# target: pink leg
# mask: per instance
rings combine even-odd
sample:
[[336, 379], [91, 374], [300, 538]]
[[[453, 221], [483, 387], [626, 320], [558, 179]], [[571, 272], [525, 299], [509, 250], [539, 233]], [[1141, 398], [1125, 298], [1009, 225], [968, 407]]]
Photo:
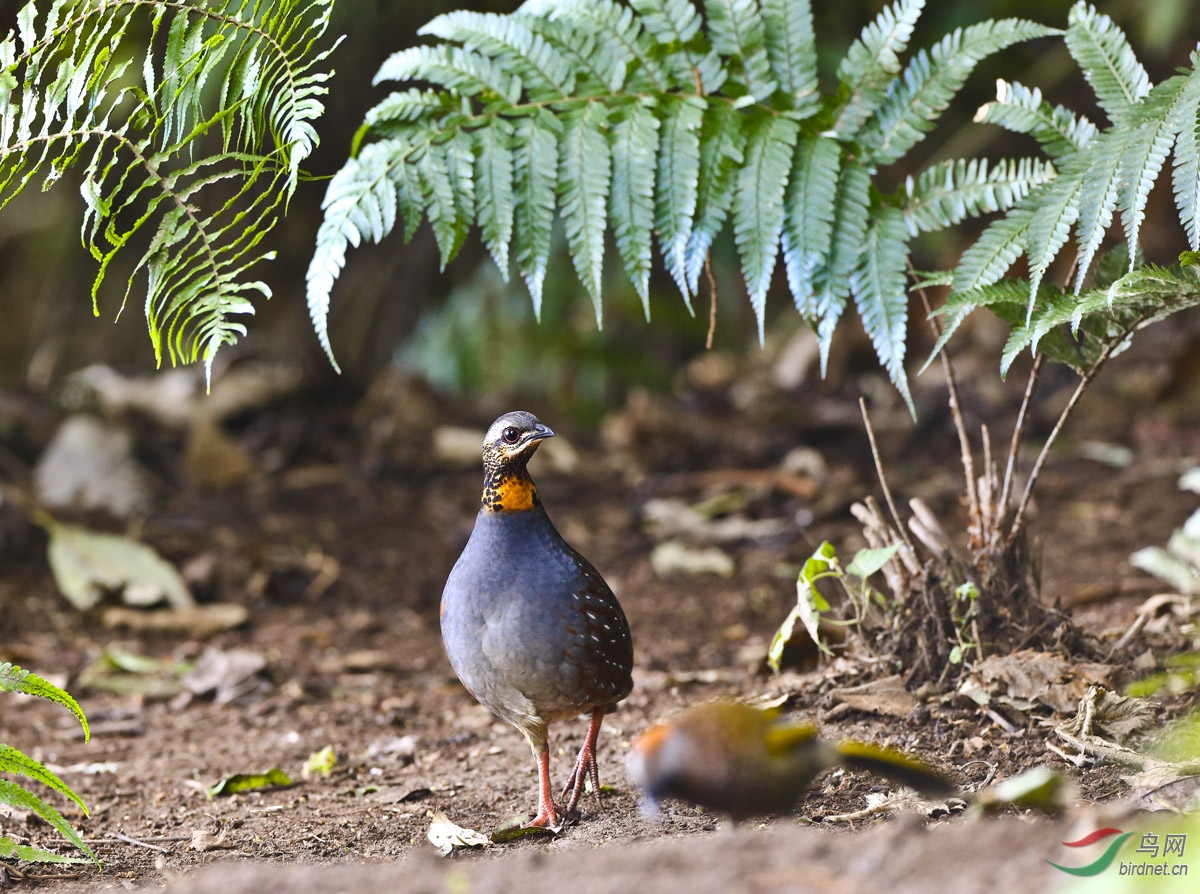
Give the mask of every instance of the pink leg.
[[577, 758], [573, 772], [563, 792], [563, 798], [566, 799], [565, 811], [568, 815], [574, 812], [586, 782], [590, 779], [597, 808], [601, 810], [600, 787], [595, 749], [602, 721], [606, 711], [606, 707], [600, 707], [593, 712], [586, 738]]
[[526, 825], [530, 827], [540, 827], [557, 828], [561, 825], [559, 817], [553, 801], [550, 779], [550, 761], [548, 744], [543, 744], [536, 754], [539, 773], [539, 799], [537, 816]]

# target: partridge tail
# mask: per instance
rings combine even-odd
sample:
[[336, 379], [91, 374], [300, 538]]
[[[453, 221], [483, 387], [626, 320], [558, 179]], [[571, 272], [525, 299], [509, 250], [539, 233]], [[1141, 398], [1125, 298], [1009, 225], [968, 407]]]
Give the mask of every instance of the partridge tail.
[[951, 796], [957, 791], [956, 787], [945, 777], [922, 761], [896, 750], [874, 745], [846, 741], [836, 746], [842, 762], [848, 767], [871, 772], [884, 777], [895, 783], [907, 786], [928, 797], [939, 798]]

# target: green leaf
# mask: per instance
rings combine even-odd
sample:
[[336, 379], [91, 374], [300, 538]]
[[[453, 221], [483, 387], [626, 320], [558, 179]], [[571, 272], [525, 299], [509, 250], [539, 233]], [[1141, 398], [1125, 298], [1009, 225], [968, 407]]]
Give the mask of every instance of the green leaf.
[[525, 280], [532, 298], [535, 315], [540, 319], [542, 291], [550, 249], [555, 206], [555, 192], [558, 180], [559, 156], [558, 140], [563, 128], [556, 117], [545, 109], [540, 109], [532, 115], [518, 119], [515, 126], [514, 159], [514, 186], [515, 250], [518, 269]]
[[100, 866], [100, 861], [71, 824], [53, 807], [12, 781], [0, 778], [0, 804], [5, 804], [34, 813], [62, 835], [67, 841], [85, 854], [93, 862]]
[[733, 201], [739, 166], [744, 162], [745, 132], [742, 128], [743, 116], [729, 103], [711, 103], [705, 111], [699, 135], [699, 166], [694, 219], [685, 252], [686, 284], [691, 293], [697, 293], [699, 286], [699, 278], [713, 241], [723, 225]]
[[768, 98], [777, 88], [765, 46], [763, 18], [760, 13], [758, 0], [706, 0], [707, 21], [714, 51], [724, 56], [733, 57], [739, 64], [740, 71], [736, 70], [734, 75], [741, 83], [747, 93], [760, 101]]
[[982, 159], [961, 159], [949, 160], [927, 167], [917, 178], [907, 177], [898, 201], [901, 205], [910, 235], [944, 229], [984, 214], [1009, 209], [1034, 188], [1050, 181], [1057, 174], [1052, 164], [1038, 159], [1023, 158], [1016, 160], [1001, 160], [991, 167]]
[[92, 861], [88, 859], [67, 855], [61, 855], [42, 849], [26, 845], [20, 845], [7, 836], [1, 836], [0, 841], [0, 858], [7, 859], [13, 858], [30, 862], [38, 862], [58, 864], [84, 864]]
[[1029, 134], [1040, 143], [1043, 151], [1053, 160], [1085, 148], [1095, 137], [1098, 131], [1086, 118], [1078, 116], [1061, 106], [1052, 107], [1043, 100], [1040, 90], [1027, 88], [1018, 83], [999, 80], [997, 84], [997, 99], [981, 107], [975, 115], [975, 122], [995, 124], [1015, 132]]
[[71, 800], [87, 815], [88, 809], [80, 797], [55, 774], [39, 762], [27, 756], [13, 747], [0, 743], [0, 772], [21, 775], [39, 782], [58, 792]]
[[1126, 117], [1150, 90], [1151, 85], [1147, 73], [1133, 52], [1120, 28], [1110, 19], [1085, 2], [1078, 2], [1070, 10], [1065, 44], [1095, 92], [1098, 103], [1115, 123]]
[[66, 691], [31, 672], [8, 662], [0, 662], [0, 691], [17, 693], [46, 699], [64, 707], [72, 713], [81, 724], [86, 741], [90, 741], [90, 730], [86, 716], [76, 700]]
[[610, 195], [610, 213], [616, 245], [625, 269], [641, 299], [647, 320], [650, 316], [649, 295], [652, 232], [655, 214], [654, 191], [655, 163], [658, 152], [658, 120], [649, 104], [637, 104], [612, 130], [612, 187]]
[[846, 97], [840, 104], [836, 121], [832, 129], [839, 138], [850, 139], [881, 105], [888, 85], [901, 68], [899, 55], [907, 46], [924, 5], [924, 0], [898, 0], [881, 12], [876, 19], [865, 27], [840, 64], [837, 73], [841, 88], [839, 94]]
[[514, 229], [514, 164], [512, 146], [514, 130], [510, 122], [497, 117], [492, 124], [478, 132], [478, 149], [475, 174], [478, 218], [484, 242], [506, 282], [509, 270], [509, 248]]
[[789, 285], [796, 307], [804, 317], [815, 319], [819, 312], [815, 296], [814, 275], [827, 262], [831, 243], [841, 163], [841, 148], [837, 142], [825, 136], [801, 136], [793, 156], [793, 169], [789, 178], [786, 200], [786, 213], [782, 236], [784, 259]]
[[852, 560], [846, 567], [845, 571], [865, 581], [869, 577], [883, 568], [899, 550], [900, 544], [896, 543], [889, 546], [880, 548], [862, 548], [857, 552]]
[[792, 164], [792, 153], [799, 131], [798, 123], [784, 117], [763, 116], [751, 129], [745, 151], [745, 162], [740, 173], [733, 209], [734, 235], [741, 259], [742, 270], [757, 321], [760, 342], [764, 340], [765, 300], [777, 258], [784, 213], [784, 194]]
[[607, 218], [607, 201], [611, 177], [611, 155], [604, 129], [607, 124], [607, 110], [599, 103], [589, 103], [580, 110], [565, 113], [558, 181], [559, 200], [569, 249], [578, 275], [593, 301], [598, 326], [602, 324], [602, 274]]
[[878, 357], [915, 417], [915, 407], [908, 387], [904, 364], [906, 341], [908, 295], [905, 288], [909, 234], [900, 209], [887, 207], [871, 218], [858, 266], [850, 278], [850, 285], [865, 329], [872, 341]]
[[266, 771], [255, 773], [245, 773], [233, 774], [224, 778], [206, 790], [206, 795], [210, 798], [229, 795], [247, 791], [253, 791], [278, 787], [287, 787], [293, 784], [289, 776], [276, 766]]
[[764, 39], [774, 78], [782, 91], [789, 95], [795, 114], [802, 117], [815, 113], [820, 105], [817, 72], [817, 56], [811, 6], [809, 0], [763, 0], [762, 13], [764, 28]]
[[661, 107], [663, 115], [661, 126], [655, 195], [655, 222], [661, 251], [667, 266], [686, 301], [690, 302], [687, 272], [687, 250], [697, 204], [697, 192], [701, 161], [700, 150], [700, 129], [706, 113], [704, 101], [696, 96], [669, 100]]
[[822, 375], [825, 373], [832, 336], [849, 294], [849, 278], [858, 262], [864, 242], [868, 218], [870, 175], [866, 169], [856, 165], [843, 166], [839, 177], [828, 261], [814, 275], [816, 306], [816, 318]]
[[1197, 54], [1192, 55], [1192, 70], [1187, 77], [1187, 83], [1182, 91], [1179, 106], [1179, 131], [1174, 151], [1173, 191], [1180, 220], [1186, 231], [1190, 248], [1194, 251], [1200, 250], [1200, 75], [1196, 72]]

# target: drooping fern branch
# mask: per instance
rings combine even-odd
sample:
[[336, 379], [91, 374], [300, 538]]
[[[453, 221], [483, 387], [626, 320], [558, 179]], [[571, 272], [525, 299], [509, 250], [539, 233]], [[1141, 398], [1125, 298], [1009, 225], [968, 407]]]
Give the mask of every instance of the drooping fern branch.
[[85, 208], [81, 240], [99, 264], [93, 287], [93, 311], [99, 314], [99, 290], [111, 263], [122, 253], [137, 251], [122, 307], [143, 275], [146, 283], [145, 310], [157, 358], [166, 354], [173, 363], [202, 359], [209, 373], [216, 351], [245, 333], [239, 317], [253, 312], [252, 298], [271, 295], [266, 283], [248, 278], [250, 267], [274, 255], [260, 245], [298, 184], [302, 164], [319, 140], [314, 126], [330, 72], [322, 67], [332, 47], [320, 47], [334, 0], [55, 0], [41, 11], [31, 2], [18, 13], [18, 30], [0, 41], [0, 210], [36, 180], [48, 189], [68, 169], [79, 171]]
[[[96, 855], [75, 829], [55, 808], [20, 785], [8, 779], [0, 778], [0, 803], [36, 814], [86, 855], [86, 859], [57, 853], [29, 845], [19, 844], [7, 836], [0, 836], [0, 858], [14, 857], [28, 861], [62, 863], [100, 862]], [[68, 709], [81, 722], [86, 740], [91, 738], [86, 717], [75, 699], [66, 691], [31, 672], [7, 662], [0, 662], [0, 692], [19, 693], [47, 699]], [[86, 815], [89, 811], [80, 796], [48, 768], [13, 747], [0, 742], [0, 774], [15, 775], [38, 781], [71, 800]]]
[[[1108, 18], [1081, 1], [1072, 8], [1065, 36], [1067, 46], [1111, 123], [1103, 129], [1063, 108], [1050, 106], [1037, 90], [1001, 81], [996, 100], [979, 109], [976, 120], [1034, 136], [1059, 171], [1056, 177], [1035, 187], [993, 223], [962, 256], [951, 280], [952, 292], [943, 309], [944, 330], [932, 354], [936, 356], [965, 317], [976, 307], [989, 307], [1014, 327], [1000, 364], [1003, 373], [1026, 348], [1068, 364], [1083, 376], [1100, 358], [1110, 356], [1141, 326], [1200, 302], [1200, 280], [1192, 268], [1141, 266], [1139, 241], [1149, 195], [1173, 150], [1172, 182], [1177, 215], [1192, 251], [1200, 248], [1200, 51], [1192, 54], [1190, 69], [1154, 85], [1119, 28]], [[1072, 281], [1065, 290], [1045, 285], [1045, 276], [1070, 241], [1074, 250]], [[1107, 258], [1097, 255], [1119, 213], [1124, 244]], [[1003, 279], [1013, 263], [1024, 254], [1029, 263], [1029, 279]], [[1112, 257], [1120, 256], [1120, 270], [1113, 270]]]
[[349, 160], [330, 183], [308, 280], [308, 304], [319, 339], [332, 360], [327, 323], [331, 291], [351, 245], [388, 236], [402, 219], [406, 238], [428, 219], [446, 265], [475, 226], [505, 276], [514, 260], [538, 313], [556, 210], [578, 275], [602, 321], [601, 274], [609, 231], [623, 266], [649, 315], [649, 277], [655, 249], [690, 306], [713, 239], [731, 225], [745, 283], [762, 333], [766, 298], [781, 253], [795, 305], [819, 332], [823, 364], [837, 323], [852, 296], [884, 367], [905, 396], [906, 261], [911, 239], [988, 211], [1004, 210], [1055, 174], [1049, 161], [949, 162], [912, 179], [897, 193], [885, 194], [873, 182], [878, 169], [905, 156], [928, 133], [979, 60], [1017, 42], [1058, 32], [1017, 18], [987, 22], [956, 30], [902, 63], [923, 0], [897, 0], [868, 25], [838, 66], [836, 92], [820, 94], [811, 8], [806, 0], [706, 0], [701, 9], [688, 0], [531, 0], [511, 16], [460, 12], [438, 16], [420, 32], [440, 41], [403, 50], [384, 62], [376, 80], [410, 82], [368, 113]]

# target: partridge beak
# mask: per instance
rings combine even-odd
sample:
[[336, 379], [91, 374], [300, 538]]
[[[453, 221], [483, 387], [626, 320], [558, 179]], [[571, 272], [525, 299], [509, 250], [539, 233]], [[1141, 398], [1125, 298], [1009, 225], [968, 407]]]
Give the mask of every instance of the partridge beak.
[[542, 423], [538, 422], [534, 430], [525, 434], [523, 439], [525, 443], [529, 443], [556, 436], [555, 433], [547, 426]]

